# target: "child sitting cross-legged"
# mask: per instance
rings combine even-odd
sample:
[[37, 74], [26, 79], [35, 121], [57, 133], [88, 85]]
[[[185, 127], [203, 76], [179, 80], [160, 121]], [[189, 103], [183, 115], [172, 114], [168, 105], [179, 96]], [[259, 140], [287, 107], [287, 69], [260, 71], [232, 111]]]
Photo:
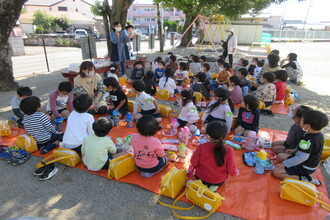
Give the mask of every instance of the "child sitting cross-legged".
[[109, 77], [105, 79], [104, 78], [103, 82], [105, 86], [109, 89], [109, 100], [110, 104], [107, 114], [112, 115], [113, 111], [116, 110], [118, 111], [119, 117], [120, 118], [124, 116], [128, 113], [128, 103], [126, 94], [123, 92], [121, 87], [116, 79], [112, 77]]
[[193, 73], [194, 77], [199, 71], [200, 73], [201, 67], [200, 58], [198, 56], [194, 56], [192, 59], [193, 62], [190, 64], [189, 68], [189, 72]]
[[327, 115], [319, 111], [311, 110], [303, 113], [300, 123], [301, 127], [305, 133], [303, 137], [299, 141], [298, 146], [293, 154], [281, 159], [285, 159], [282, 163], [278, 164], [272, 171], [272, 174], [277, 178], [282, 179], [287, 178], [291, 178], [300, 180], [305, 181], [317, 185], [321, 185], [320, 181], [312, 178], [311, 174], [315, 172], [319, 165], [324, 143], [324, 139], [323, 134], [319, 131], [328, 125], [328, 119]]
[[199, 72], [194, 78], [194, 83], [192, 87], [192, 89], [194, 92], [198, 92], [202, 94], [205, 98], [207, 100], [211, 99], [210, 98], [210, 91], [209, 87], [210, 83], [206, 78], [206, 74], [203, 72]]
[[109, 68], [111, 70], [107, 73], [107, 77], [112, 77], [116, 79], [118, 82], [118, 73], [119, 69], [118, 68], [118, 64], [111, 64]]
[[150, 95], [154, 95], [155, 94], [157, 89], [156, 86], [154, 79], [154, 73], [151, 71], [147, 71], [146, 74], [145, 78], [143, 80], [144, 84], [145, 82], [146, 87], [145, 92]]
[[237, 135], [245, 135], [247, 131], [255, 131], [257, 134], [259, 131], [259, 121], [260, 115], [258, 110], [257, 110], [259, 103], [257, 97], [251, 94], [250, 94], [243, 97], [243, 100], [239, 109], [238, 118], [237, 117], [238, 123], [238, 127], [235, 129], [234, 134]]
[[243, 68], [240, 68], [237, 72], [237, 74], [236, 74], [239, 78], [240, 79], [239, 86], [241, 87], [243, 95], [244, 96], [248, 94], [250, 87], [250, 81], [246, 79], [246, 77], [248, 74], [248, 73], [247, 69]]
[[56, 118], [63, 118], [67, 119], [70, 113], [74, 110], [70, 93], [72, 91], [73, 87], [71, 83], [67, 81], [66, 81], [59, 83], [58, 89], [50, 93], [48, 99], [48, 103], [46, 109], [46, 110], [51, 117], [51, 120], [54, 120]]
[[15, 97], [11, 100], [10, 104], [12, 108], [12, 110], [14, 114], [17, 118], [15, 118], [15, 120], [18, 124], [20, 127], [24, 125], [22, 123], [24, 115], [20, 108], [20, 104], [21, 100], [27, 97], [32, 96], [32, 92], [31, 88], [27, 87], [20, 87], [17, 89], [17, 93]]
[[181, 97], [180, 101], [182, 104], [182, 108], [180, 113], [177, 119], [180, 126], [180, 127], [187, 126], [193, 133], [196, 129], [196, 122], [199, 118], [199, 115], [196, 107], [193, 102], [194, 96], [193, 91], [191, 90], [182, 90], [181, 93]]
[[132, 83], [137, 80], [142, 80], [144, 78], [145, 74], [145, 70], [144, 70], [142, 61], [136, 61], [134, 64], [134, 69], [132, 71], [131, 76], [129, 82], [130, 83]]
[[[133, 90], [136, 94], [136, 96], [133, 113], [135, 120], [139, 120], [143, 115], [151, 115], [155, 117], [159, 124], [162, 121], [161, 116], [159, 112], [159, 108], [157, 100], [151, 96], [146, 93], [145, 92], [145, 88], [146, 86], [144, 82], [140, 80], [133, 82], [132, 88], [133, 86]], [[140, 112], [138, 111], [140, 108]]]
[[230, 92], [230, 99], [232, 100], [233, 104], [240, 104], [242, 101], [242, 97], [243, 97], [242, 93], [242, 89], [240, 88], [239, 83], [240, 82], [239, 77], [235, 75], [236, 76], [232, 76], [228, 79], [230, 80], [230, 85], [232, 88], [232, 90]]
[[179, 66], [174, 75], [176, 81], [178, 86], [180, 86], [184, 87], [186, 84], [186, 79], [188, 79], [189, 75], [187, 69], [187, 64], [184, 62], [180, 62]]
[[111, 138], [107, 134], [111, 131], [112, 127], [112, 122], [107, 118], [98, 118], [93, 124], [93, 129], [94, 133], [84, 138], [81, 150], [83, 163], [87, 166], [88, 170], [94, 171], [98, 171], [102, 169], [108, 169], [109, 165], [109, 160], [112, 160], [112, 155], [116, 153], [116, 148]]
[[195, 177], [202, 180], [203, 184], [210, 188], [212, 191], [216, 191], [227, 179], [228, 175], [234, 176], [239, 174], [238, 169], [236, 168], [233, 149], [222, 143], [227, 134], [227, 127], [225, 123], [220, 121], [213, 121], [207, 125], [206, 129], [206, 133], [208, 138], [210, 142], [200, 144], [194, 152], [191, 158], [191, 164], [195, 171]]
[[[276, 88], [274, 84], [272, 83], [275, 81], [275, 77], [274, 73], [270, 72], [266, 72], [268, 73], [264, 73], [263, 76], [262, 80], [263, 84], [262, 85], [258, 87], [256, 94], [259, 100], [263, 101], [265, 103], [265, 107], [269, 107], [272, 106], [275, 100], [276, 94]], [[273, 115], [272, 111], [267, 109], [263, 109], [262, 112], [265, 115]]]
[[173, 97], [173, 93], [174, 94], [178, 92], [176, 88], [176, 84], [173, 78], [174, 74], [174, 71], [170, 68], [166, 68], [165, 71], [165, 76], [160, 79], [159, 84], [159, 89], [164, 89], [170, 92], [171, 97]]
[[163, 146], [158, 138], [153, 137], [156, 133], [159, 127], [157, 120], [151, 115], [143, 115], [138, 121], [136, 126], [138, 130], [139, 134], [133, 135], [131, 143], [132, 147], [134, 151], [134, 157], [136, 165], [139, 169], [141, 171], [141, 175], [145, 177], [150, 177], [152, 176], [164, 168], [167, 164], [165, 156], [165, 152]]
[[[298, 145], [298, 143], [304, 135], [305, 133], [300, 126], [301, 117], [305, 111], [312, 110], [312, 109], [306, 106], [303, 105], [295, 107], [292, 111], [289, 112], [288, 116], [296, 122], [292, 125], [288, 133], [286, 140], [276, 141], [272, 143], [272, 149], [275, 153], [279, 154], [280, 153], [284, 153], [288, 154], [292, 153], [292, 149], [296, 149]], [[283, 156], [287, 157], [286, 155]]]
[[155, 69], [154, 76], [155, 81], [158, 83], [159, 81], [164, 75], [166, 65], [164, 61], [160, 61], [158, 65], [158, 68]]
[[218, 85], [222, 87], [223, 85], [225, 88], [229, 86], [229, 79], [231, 75], [229, 71], [230, 67], [230, 64], [225, 62], [221, 65], [222, 69], [222, 70], [218, 75], [217, 80], [216, 80]]
[[62, 147], [70, 149], [76, 151], [79, 156], [81, 156], [81, 146], [85, 137], [94, 133], [92, 127], [93, 121], [94, 123], [94, 118], [91, 114], [87, 113], [88, 110], [92, 104], [92, 99], [86, 94], [82, 94], [73, 100], [73, 105], [75, 110], [71, 113], [67, 121], [67, 126], [64, 135], [63, 140]]
[[274, 83], [274, 84], [276, 88], [276, 98], [274, 102], [277, 103], [283, 103], [284, 98], [285, 94], [286, 85], [285, 81], [286, 82], [288, 78], [288, 75], [286, 71], [284, 70], [277, 70], [275, 73], [275, 77], [276, 79]]

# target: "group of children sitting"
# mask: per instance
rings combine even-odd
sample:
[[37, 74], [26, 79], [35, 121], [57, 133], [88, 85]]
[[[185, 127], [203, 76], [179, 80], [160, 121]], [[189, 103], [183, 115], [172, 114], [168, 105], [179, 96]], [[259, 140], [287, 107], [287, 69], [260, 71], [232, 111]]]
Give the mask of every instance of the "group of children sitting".
[[[89, 94], [81, 94], [71, 100], [70, 92], [75, 88], [68, 82], [62, 82], [55, 91], [50, 93], [46, 110], [48, 115], [39, 111], [41, 106], [40, 99], [32, 95], [31, 89], [27, 87], [22, 87], [17, 90], [17, 97], [14, 97], [11, 103], [18, 122], [23, 125], [28, 135], [33, 136], [43, 154], [59, 146], [76, 151], [89, 170], [96, 171], [108, 168], [109, 162], [112, 158], [117, 156], [116, 147], [108, 135], [114, 125], [112, 120], [106, 117], [95, 120], [92, 114], [88, 113], [94, 102]], [[218, 76], [213, 83], [217, 84], [211, 101], [206, 108], [202, 119], [201, 133], [206, 135], [209, 142], [199, 145], [192, 155], [191, 164], [195, 171], [195, 177], [200, 179], [214, 191], [231, 175], [238, 175], [238, 171], [235, 165], [233, 149], [222, 143], [232, 128], [234, 109], [232, 99], [241, 104], [238, 113], [238, 126], [233, 133], [240, 135], [244, 135], [249, 131], [259, 132], [259, 121], [260, 113], [258, 109], [260, 99], [270, 106], [276, 97], [276, 87], [273, 83], [276, 75], [272, 72], [265, 72], [261, 68], [262, 79], [257, 89], [257, 95], [246, 93], [243, 86], [249, 86], [249, 81], [245, 78], [249, 73], [244, 60], [240, 63], [246, 67], [238, 68], [237, 73], [232, 74], [227, 63], [219, 59], [215, 68], [219, 70]], [[159, 124], [162, 120], [157, 99], [147, 92], [149, 85], [145, 79], [152, 81], [156, 88], [158, 83], [159, 88], [169, 89], [172, 94], [179, 93], [177, 101], [182, 108], [177, 118], [179, 127], [187, 126], [192, 133], [197, 129], [197, 122], [200, 118], [198, 110], [194, 102], [194, 88], [200, 88], [202, 84], [209, 94], [210, 88], [207, 80], [211, 79], [210, 65], [205, 62], [205, 56], [201, 60], [196, 56], [191, 56], [193, 62], [188, 65], [185, 61], [175, 66], [176, 57], [169, 53], [165, 63], [158, 58], [151, 65], [152, 70], [144, 76], [143, 64], [137, 63], [132, 73], [131, 80], [133, 91], [136, 95], [133, 114], [139, 134], [133, 135], [131, 143], [134, 153], [135, 162], [144, 177], [150, 177], [164, 168], [169, 163], [159, 138], [152, 137], [162, 128]], [[279, 158], [282, 162], [273, 170], [273, 175], [278, 178], [290, 177], [319, 184], [321, 183], [310, 176], [317, 168], [319, 163], [324, 141], [320, 130], [328, 124], [328, 117], [323, 113], [304, 106], [298, 106], [290, 116], [296, 123], [291, 127], [286, 141], [278, 141], [273, 143], [273, 150], [279, 154]], [[119, 113], [119, 118], [124, 117], [128, 112], [127, 97], [117, 79], [113, 74], [117, 75], [117, 67], [112, 65], [108, 77], [104, 79], [102, 83], [105, 89], [97, 91], [106, 94], [108, 103], [106, 113], [112, 116], [115, 110]], [[53, 163], [36, 170], [34, 174], [39, 176], [39, 180], [46, 180], [55, 175], [58, 170]], [[91, 62], [85, 60], [80, 67], [80, 72], [85, 72], [87, 78], [95, 75], [95, 68]], [[67, 119], [67, 125], [64, 133], [55, 129], [51, 121], [59, 117]], [[188, 66], [194, 78], [192, 85], [189, 79]], [[233, 91], [241, 94], [239, 98], [234, 95]]]

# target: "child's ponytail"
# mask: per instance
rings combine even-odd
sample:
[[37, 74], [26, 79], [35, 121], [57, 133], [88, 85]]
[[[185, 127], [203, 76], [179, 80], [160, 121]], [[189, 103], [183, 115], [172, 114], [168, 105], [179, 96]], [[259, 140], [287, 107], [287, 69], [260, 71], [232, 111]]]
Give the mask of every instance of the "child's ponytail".
[[218, 166], [220, 167], [224, 165], [224, 157], [226, 153], [226, 150], [224, 146], [223, 141], [224, 140], [220, 139], [216, 142], [215, 141], [214, 153], [216, 161]]

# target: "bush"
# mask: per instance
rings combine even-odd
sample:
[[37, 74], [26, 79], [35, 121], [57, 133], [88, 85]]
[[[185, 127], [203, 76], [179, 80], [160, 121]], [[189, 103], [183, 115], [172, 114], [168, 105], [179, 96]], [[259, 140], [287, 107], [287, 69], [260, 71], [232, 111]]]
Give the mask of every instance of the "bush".
[[69, 47], [70, 45], [70, 41], [67, 39], [62, 38], [58, 38], [55, 40], [56, 46], [63, 47]]

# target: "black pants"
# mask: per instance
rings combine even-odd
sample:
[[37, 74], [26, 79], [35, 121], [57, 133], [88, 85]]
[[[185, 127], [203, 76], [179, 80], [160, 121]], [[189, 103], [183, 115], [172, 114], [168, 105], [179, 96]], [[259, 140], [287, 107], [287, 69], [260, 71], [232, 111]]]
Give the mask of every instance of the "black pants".
[[228, 50], [226, 49], [224, 50], [222, 56], [223, 54], [224, 60], [225, 60], [228, 55], [229, 58], [229, 63], [231, 68], [232, 68], [233, 62], [233, 54], [228, 54]]

